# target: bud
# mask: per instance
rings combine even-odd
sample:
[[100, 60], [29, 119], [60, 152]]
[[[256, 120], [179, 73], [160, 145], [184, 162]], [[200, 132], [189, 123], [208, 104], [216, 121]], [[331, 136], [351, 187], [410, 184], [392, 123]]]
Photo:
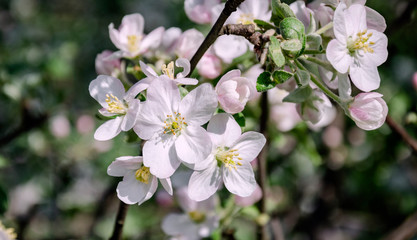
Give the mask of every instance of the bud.
[[385, 102], [382, 98], [382, 94], [374, 92], [368, 93], [361, 93], [356, 96], [353, 101], [348, 108], [350, 116], [355, 122], [357, 126], [365, 130], [373, 130], [379, 128], [385, 121], [388, 112], [388, 108]]

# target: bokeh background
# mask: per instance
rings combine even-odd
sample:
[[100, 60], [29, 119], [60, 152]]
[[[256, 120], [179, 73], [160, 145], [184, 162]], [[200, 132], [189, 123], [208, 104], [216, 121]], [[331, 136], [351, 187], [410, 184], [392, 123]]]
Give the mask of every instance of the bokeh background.
[[[137, 12], [145, 17], [145, 33], [159, 26], [169, 27], [176, 26], [184, 30], [195, 27], [206, 34], [210, 26], [195, 26], [185, 15], [182, 0], [71, 0], [0, 0], [0, 219], [6, 226], [15, 228], [20, 239], [107, 239], [111, 234], [119, 201], [115, 193], [118, 179], [106, 175], [106, 167], [118, 156], [139, 154], [139, 144], [129, 142], [129, 134], [121, 134], [111, 141], [99, 142], [94, 140], [93, 133], [101, 121], [95, 117], [99, 105], [89, 96], [88, 85], [96, 76], [94, 62], [96, 55], [106, 49], [116, 50], [108, 36], [108, 26], [112, 21], [117, 27], [124, 15]], [[305, 123], [300, 123], [293, 130], [284, 133], [277, 130], [272, 119], [269, 126], [270, 146], [268, 161], [269, 182], [273, 193], [267, 198], [276, 231], [282, 230], [287, 239], [382, 239], [400, 226], [408, 217], [413, 216], [416, 230], [417, 194], [417, 156], [386, 124], [377, 130], [368, 132], [361, 130], [339, 110], [336, 120], [329, 126], [318, 131], [310, 130]], [[389, 60], [379, 68], [382, 81], [380, 90], [389, 106], [389, 113], [395, 121], [404, 126], [409, 134], [416, 138], [417, 122], [416, 93], [417, 79], [413, 80], [413, 75], [417, 70], [417, 0], [368, 0], [367, 5], [381, 13], [386, 19], [388, 27], [385, 33], [389, 39]], [[172, 200], [162, 192], [158, 192], [154, 198], [140, 206], [130, 206], [124, 230], [125, 239], [166, 239], [160, 227], [161, 220], [169, 212], [178, 210], [175, 205], [169, 204]], [[236, 239], [256, 239], [254, 223], [243, 217], [233, 223]], [[255, 129], [259, 111], [254, 102], [244, 111], [248, 122], [246, 130]]]

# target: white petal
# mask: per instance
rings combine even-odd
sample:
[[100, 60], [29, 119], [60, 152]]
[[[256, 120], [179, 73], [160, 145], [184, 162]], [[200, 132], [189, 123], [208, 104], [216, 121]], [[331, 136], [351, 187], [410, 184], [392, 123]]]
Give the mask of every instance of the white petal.
[[192, 174], [189, 182], [188, 191], [189, 197], [193, 200], [197, 201], [201, 201], [206, 199], [213, 195], [218, 189], [221, 182], [221, 176], [220, 169], [217, 165], [217, 162], [214, 158], [212, 164], [206, 169], [202, 171], [196, 171]]
[[173, 192], [171, 180], [170, 178], [167, 178], [163, 179], [159, 179], [164, 189], [171, 195], [173, 194]]
[[[188, 215], [184, 214], [169, 214], [163, 219], [162, 224], [162, 229], [167, 235], [185, 237], [184, 239], [190, 240], [194, 240], [200, 239], [198, 236], [198, 232], [197, 225], [192, 222]], [[184, 238], [179, 238], [182, 239]]]
[[242, 134], [240, 138], [236, 140], [236, 142], [230, 147], [233, 149], [237, 149], [240, 157], [246, 162], [249, 162], [255, 159], [258, 155], [264, 146], [266, 142], [266, 140], [264, 136], [260, 133], [254, 132], [244, 132], [246, 133]]
[[144, 165], [150, 168], [151, 174], [159, 178], [168, 178], [173, 174], [180, 164], [180, 162], [177, 156], [174, 145], [172, 143], [168, 143], [151, 141], [147, 141], [144, 145], [143, 150], [143, 155]]
[[119, 183], [116, 190], [118, 198], [122, 201], [127, 204], [134, 204], [139, 202], [143, 200], [146, 196], [151, 186], [151, 184], [146, 184], [139, 181], [135, 178], [134, 171], [130, 172], [132, 173], [126, 175], [123, 179], [123, 181], [119, 182]]
[[139, 60], [140, 66], [140, 67], [142, 71], [146, 76], [151, 78], [156, 77], [158, 76], [156, 72], [155, 72], [153, 68], [145, 64], [144, 62], [140, 61]]
[[136, 204], [140, 205], [144, 202], [148, 200], [153, 196], [156, 191], [158, 184], [157, 178], [154, 176], [152, 176], [152, 178], [151, 182], [146, 185], [150, 185], [148, 191], [143, 199]]
[[360, 61], [365, 64], [372, 64], [376, 66], [380, 65], [386, 61], [388, 56], [388, 52], [387, 48], [388, 40], [385, 34], [378, 32], [374, 30], [368, 30], [368, 33], [372, 33], [372, 35], [369, 39], [369, 42], [374, 42], [375, 44], [369, 46], [375, 51], [372, 53], [361, 53], [361, 55], [359, 55]]
[[140, 54], [147, 52], [149, 49], [153, 49], [159, 46], [161, 42], [163, 33], [164, 33], [164, 27], [158, 27], [147, 35], [145, 36], [140, 45]]
[[376, 65], [375, 67], [368, 65], [355, 65], [350, 68], [350, 69], [349, 73], [352, 81], [355, 86], [359, 89], [365, 92], [368, 92], [379, 88], [380, 84], [380, 77]]
[[149, 78], [146, 78], [139, 81], [129, 88], [129, 89], [126, 93], [124, 99], [128, 102], [129, 102], [133, 99], [135, 99], [138, 94], [148, 88], [149, 84]]
[[366, 11], [366, 15], [367, 25], [368, 29], [373, 29], [381, 33], [385, 31], [386, 27], [386, 23], [384, 17], [376, 11], [368, 7], [365, 7]]
[[210, 84], [206, 83], [199, 86], [186, 95], [182, 100], [179, 108], [179, 112], [185, 117], [185, 121], [190, 125], [202, 125], [206, 123], [210, 119], [218, 105], [215, 92]]
[[177, 67], [179, 67], [183, 68], [183, 71], [177, 74], [176, 78], [185, 78], [190, 72], [190, 63], [188, 59], [184, 58], [178, 58], [175, 63]]
[[95, 131], [94, 138], [99, 141], [104, 141], [109, 140], [113, 138], [118, 135], [121, 131], [120, 127], [123, 119], [123, 117], [117, 117], [114, 119], [109, 120], [104, 123]]
[[231, 146], [241, 135], [241, 129], [239, 125], [230, 114], [224, 113], [220, 113], [212, 117], [207, 127], [207, 130], [209, 133], [212, 141], [215, 146]]
[[121, 130], [124, 131], [129, 131], [133, 127], [140, 112], [140, 101], [136, 99], [129, 101], [129, 108], [126, 114], [123, 119], [122, 123], [121, 124]]
[[341, 73], [345, 73], [348, 71], [349, 67], [353, 62], [353, 58], [348, 52], [347, 45], [340, 43], [338, 40], [334, 39], [329, 42], [329, 43], [326, 50], [326, 56], [329, 61], [336, 70]]
[[[224, 82], [234, 78], [242, 76], [241, 75], [241, 71], [237, 69], [233, 69], [235, 70], [232, 70], [223, 75], [217, 84], [218, 85], [222, 84]], [[217, 90], [217, 87], [216, 88]]]
[[233, 59], [242, 55], [246, 52], [248, 48], [248, 44], [246, 39], [240, 36], [225, 35], [221, 35], [216, 41], [213, 45], [213, 48], [217, 56], [221, 58], [225, 63], [230, 63], [234, 60]]
[[126, 31], [126, 33], [138, 35], [142, 35], [143, 34], [144, 24], [144, 19], [142, 15], [138, 13], [134, 13], [136, 14], [130, 14], [123, 17], [122, 22], [120, 28], [119, 26], [120, 31]]
[[236, 166], [237, 170], [233, 168], [229, 169], [223, 166], [223, 180], [226, 187], [230, 192], [239, 196], [244, 197], [250, 196], [256, 188], [257, 184], [255, 180], [254, 173], [251, 164], [248, 162], [242, 161], [242, 166]]
[[367, 29], [366, 20], [366, 11], [364, 6], [359, 4], [353, 4], [346, 10], [345, 15], [346, 35], [347, 36], [354, 36], [359, 32], [363, 31]]
[[173, 80], [175, 81], [175, 82], [180, 85], [196, 85], [198, 84], [198, 80], [193, 78], [178, 78]]
[[175, 144], [176, 151], [180, 160], [189, 164], [193, 164], [205, 160], [212, 150], [212, 146], [210, 138], [205, 129], [199, 126], [189, 126], [184, 130], [183, 130], [180, 136], [176, 139]]
[[337, 39], [340, 41], [344, 41], [346, 40], [348, 36], [346, 31], [345, 18], [346, 5], [344, 3], [340, 3], [337, 7], [334, 13], [333, 22], [334, 20], [334, 26], [333, 28], [336, 39]]
[[114, 176], [119, 177], [124, 176], [127, 172], [132, 170], [139, 169], [142, 164], [143, 160], [141, 156], [125, 156], [117, 158], [116, 159], [116, 160], [111, 163], [107, 169], [107, 174], [111, 176]]
[[89, 88], [90, 95], [101, 104], [102, 107], [107, 108], [108, 106], [107, 102], [105, 101], [107, 97], [106, 95], [108, 94], [112, 94], [116, 97], [121, 100], [123, 99], [125, 94], [125, 90], [123, 85], [119, 79], [109, 76], [103, 75], [99, 75], [97, 78], [90, 83]]

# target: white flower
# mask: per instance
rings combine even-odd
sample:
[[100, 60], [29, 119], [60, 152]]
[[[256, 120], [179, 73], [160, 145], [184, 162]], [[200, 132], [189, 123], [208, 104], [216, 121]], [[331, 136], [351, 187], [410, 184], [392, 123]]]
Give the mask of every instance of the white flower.
[[178, 57], [183, 58], [191, 59], [204, 40], [204, 36], [202, 33], [195, 29], [190, 29], [184, 32], [183, 32], [181, 36], [179, 37], [175, 46], [176, 50], [175, 51], [178, 56]]
[[149, 87], [147, 91], [147, 100], [143, 106], [142, 110], [134, 129], [140, 138], [148, 140], [143, 147], [144, 165], [149, 167], [152, 174], [158, 177], [163, 178], [171, 176], [179, 165], [181, 161], [190, 165], [195, 164], [197, 160], [206, 158], [211, 150], [211, 144], [210, 139], [207, 133], [201, 126], [209, 120], [217, 107], [217, 102], [215, 92], [210, 84], [203, 84], [193, 90], [189, 93], [181, 100], [179, 89], [173, 81], [161, 79], [155, 79]]
[[240, 127], [237, 123], [229, 114], [222, 113], [214, 116], [210, 121], [207, 128], [213, 145], [211, 154], [203, 161], [196, 163], [195, 167], [196, 171], [192, 175], [190, 179], [188, 193], [190, 198], [196, 201], [201, 201], [207, 199], [217, 191], [222, 180], [228, 190], [232, 193], [242, 197], [246, 197], [252, 194], [257, 185], [255, 179], [253, 170], [250, 162], [256, 158], [265, 144], [266, 140], [262, 134], [254, 132], [247, 132], [242, 135]]
[[3, 240], [13, 240], [17, 238], [17, 234], [15, 232], [13, 228], [7, 228], [3, 225], [1, 221], [0, 222], [0, 239]]
[[113, 52], [108, 50], [106, 50], [96, 56], [95, 63], [95, 67], [97, 74], [102, 75], [110, 75], [114, 77], [117, 77], [121, 72], [121, 64], [120, 59], [114, 59], [112, 58]]
[[143, 33], [144, 24], [144, 20], [141, 14], [136, 13], [124, 16], [120, 25], [119, 29], [115, 29], [113, 22], [109, 26], [109, 32], [110, 38], [113, 43], [117, 48], [121, 50], [121, 55], [128, 57], [135, 57], [148, 51], [149, 49], [157, 47], [161, 41], [162, 35], [164, 32], [164, 28], [160, 27], [154, 30], [146, 36]]
[[128, 131], [134, 126], [138, 113], [139, 115], [140, 101], [135, 98], [137, 94], [145, 89], [145, 86], [141, 84], [136, 84], [130, 88], [128, 92], [125, 93], [125, 88], [119, 79], [110, 76], [100, 75], [90, 83], [89, 88], [90, 95], [96, 100], [98, 101], [103, 108], [99, 110], [102, 115], [108, 117], [112, 117], [115, 119], [108, 120], [97, 129], [93, 137], [97, 140], [103, 141], [111, 139], [118, 135], [122, 131]]
[[185, 0], [184, 5], [184, 7], [186, 14], [189, 18], [191, 20], [199, 24], [207, 24], [212, 22], [213, 18], [211, 9], [216, 5], [220, 3], [220, 0]]
[[379, 128], [385, 121], [388, 112], [388, 108], [385, 102], [382, 98], [382, 94], [375, 92], [371, 92], [369, 93], [360, 93], [355, 97], [353, 102], [349, 104], [348, 108], [350, 116], [355, 122], [357, 126], [365, 130], [373, 130]]
[[168, 235], [178, 237], [181, 239], [193, 240], [191, 239], [201, 239], [209, 236], [218, 225], [219, 219], [215, 212], [215, 208], [218, 202], [216, 194], [206, 200], [199, 202], [191, 200], [187, 195], [187, 188], [181, 188], [176, 192], [177, 194], [179, 205], [186, 214], [170, 214], [163, 219], [162, 226], [163, 231]]
[[347, 8], [345, 4], [341, 3], [336, 9], [334, 17], [334, 31], [336, 39], [331, 40], [327, 47], [326, 54], [327, 58], [336, 70], [341, 73], [345, 73], [349, 72], [352, 82], [361, 90], [367, 92], [377, 89], [380, 84], [380, 78], [376, 67], [386, 61], [388, 55], [387, 48], [387, 37], [382, 33], [371, 29], [367, 30], [365, 7], [359, 4], [354, 4]]
[[[110, 164], [107, 170], [108, 175], [118, 177], [123, 177], [123, 180], [118, 185], [116, 190], [118, 198], [126, 204], [137, 204], [139, 205], [151, 198], [157, 189], [158, 184], [157, 177], [151, 174], [148, 167], [142, 166], [142, 156], [124, 156], [118, 158]], [[169, 194], [172, 195], [172, 188], [171, 181], [168, 177], [164, 179], [159, 179], [162, 185]]]

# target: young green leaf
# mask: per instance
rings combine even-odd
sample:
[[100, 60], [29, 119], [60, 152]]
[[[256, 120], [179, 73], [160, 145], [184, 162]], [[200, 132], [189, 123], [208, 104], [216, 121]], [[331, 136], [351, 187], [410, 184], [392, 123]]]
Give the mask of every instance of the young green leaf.
[[270, 37], [270, 44], [268, 49], [269, 51], [269, 55], [272, 60], [275, 64], [276, 66], [280, 68], [285, 65], [285, 57], [282, 52], [281, 50], [280, 43], [275, 36], [271, 36], [273, 37]]
[[258, 76], [257, 81], [256, 88], [258, 92], [263, 92], [273, 88], [277, 85], [277, 82], [273, 81], [271, 78], [271, 73], [269, 72], [263, 72]]
[[310, 86], [306, 85], [307, 86], [303, 86], [296, 89], [283, 99], [283, 102], [290, 102], [297, 103], [301, 103], [305, 101], [310, 97], [313, 92]]
[[274, 71], [272, 75], [273, 80], [279, 84], [283, 83], [289, 79], [293, 76], [293, 73], [288, 72], [283, 70], [276, 70], [278, 71]]

